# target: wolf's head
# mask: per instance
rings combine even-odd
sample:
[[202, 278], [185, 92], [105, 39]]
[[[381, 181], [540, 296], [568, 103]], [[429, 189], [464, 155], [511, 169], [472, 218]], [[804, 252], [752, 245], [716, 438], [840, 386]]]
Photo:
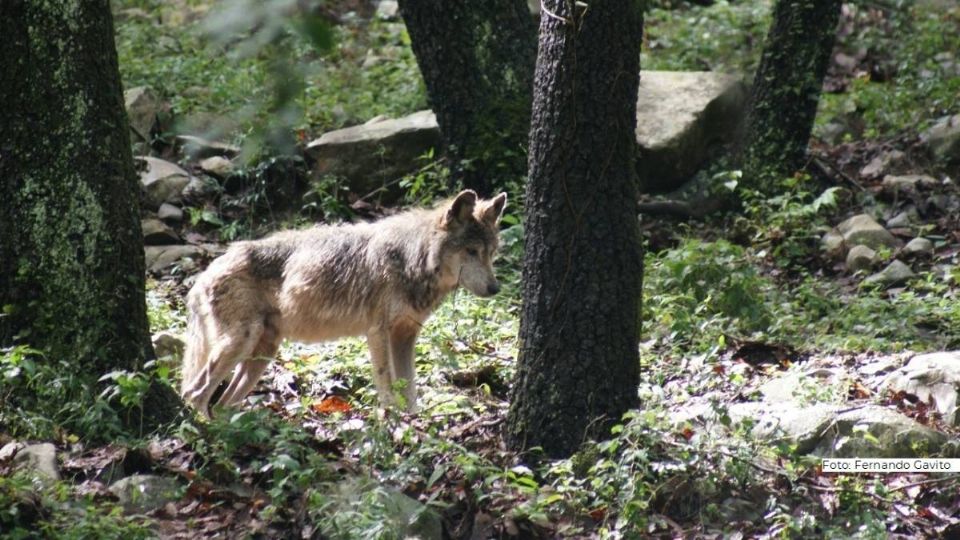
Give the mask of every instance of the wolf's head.
[[506, 194], [502, 193], [491, 199], [479, 200], [477, 194], [471, 190], [463, 190], [446, 206], [442, 218], [442, 227], [446, 234], [441, 264], [442, 271], [456, 277], [457, 283], [476, 295], [485, 297], [496, 294], [501, 288], [493, 270], [493, 263], [499, 244], [499, 224], [506, 202]]

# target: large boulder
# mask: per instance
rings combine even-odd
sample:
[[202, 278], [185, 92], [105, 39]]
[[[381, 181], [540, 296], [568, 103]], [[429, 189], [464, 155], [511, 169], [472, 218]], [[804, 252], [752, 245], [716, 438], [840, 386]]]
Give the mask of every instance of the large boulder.
[[926, 354], [915, 356], [904, 366], [887, 376], [881, 386], [882, 389], [896, 392], [901, 391], [917, 396], [923, 403], [931, 403], [934, 407], [946, 420], [954, 425], [960, 424], [960, 414], [958, 414], [958, 394], [960, 394], [960, 351], [951, 351]]
[[190, 182], [190, 175], [187, 171], [175, 164], [164, 160], [152, 157], [140, 157], [139, 160], [146, 162], [146, 167], [140, 174], [140, 178], [145, 194], [144, 204], [151, 210], [156, 210], [165, 202], [180, 202], [181, 192]]
[[636, 135], [639, 147], [638, 172], [644, 191], [668, 191], [677, 188], [697, 171], [714, 147], [732, 140], [744, 110], [746, 99], [745, 87], [738, 77], [726, 74], [709, 72], [642, 71], [638, 96]]
[[165, 104], [159, 99], [151, 88], [144, 86], [129, 89], [124, 92], [125, 106], [131, 130], [134, 135], [135, 142], [145, 142], [149, 143], [152, 139], [152, 135], [158, 125], [160, 115], [166, 108]]
[[811, 454], [820, 457], [849, 458], [907, 458], [935, 454], [939, 451], [947, 439], [946, 435], [923, 425], [900, 413], [877, 405], [867, 405], [840, 412], [826, 428], [821, 431], [821, 439]]
[[351, 191], [364, 195], [416, 169], [418, 157], [440, 145], [440, 131], [433, 111], [425, 110], [397, 119], [389, 119], [328, 132], [308, 144], [306, 151], [315, 162], [313, 173], [318, 176], [333, 175], [344, 177]]
[[50, 443], [39, 443], [24, 446], [17, 451], [13, 459], [13, 469], [26, 472], [39, 481], [55, 481], [60, 480], [59, 468], [57, 464], [57, 452], [55, 446]]
[[900, 246], [900, 241], [870, 216], [866, 214], [858, 214], [844, 221], [837, 226], [837, 230], [843, 238], [846, 246], [863, 245], [875, 250], [885, 247], [890, 248], [896, 248]]
[[935, 160], [944, 164], [960, 164], [960, 114], [941, 118], [932, 126], [921, 134], [921, 140]]
[[145, 513], [162, 507], [168, 503], [178, 499], [179, 487], [175, 479], [160, 476], [137, 474], [122, 479], [114, 483], [107, 489], [116, 496], [119, 502], [128, 513]]

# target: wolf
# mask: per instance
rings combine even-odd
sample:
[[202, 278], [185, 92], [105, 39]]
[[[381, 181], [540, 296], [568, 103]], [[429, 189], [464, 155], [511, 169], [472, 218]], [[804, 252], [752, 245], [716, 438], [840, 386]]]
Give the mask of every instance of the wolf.
[[[226, 407], [242, 401], [259, 380], [284, 338], [306, 342], [326, 341], [348, 336], [366, 335], [373, 369], [373, 379], [381, 405], [416, 411], [414, 344], [424, 322], [448, 294], [461, 286], [482, 298], [496, 294], [501, 289], [492, 265], [499, 243], [499, 223], [507, 201], [505, 192], [491, 199], [479, 199], [474, 191], [466, 190], [435, 208], [409, 210], [375, 222], [314, 227], [310, 229], [277, 233], [259, 240], [234, 243], [199, 276], [187, 296], [188, 318], [187, 341], [183, 362], [181, 395], [185, 401], [207, 417], [215, 390], [230, 376], [229, 383], [215, 404]], [[405, 380], [401, 404], [393, 390], [398, 380]]]

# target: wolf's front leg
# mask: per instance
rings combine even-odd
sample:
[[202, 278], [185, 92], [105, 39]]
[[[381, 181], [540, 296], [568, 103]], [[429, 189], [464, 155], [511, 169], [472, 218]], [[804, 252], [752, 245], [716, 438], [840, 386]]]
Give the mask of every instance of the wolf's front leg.
[[367, 335], [368, 348], [370, 352], [374, 382], [381, 406], [388, 407], [397, 405], [392, 391], [393, 375], [391, 368], [388, 332], [383, 328], [377, 327], [369, 331]]
[[404, 391], [405, 403], [407, 411], [413, 413], [417, 411], [417, 394], [415, 360], [414, 362], [415, 343], [419, 332], [419, 325], [399, 324], [391, 328], [390, 335], [390, 354], [395, 380], [405, 380], [406, 384]]

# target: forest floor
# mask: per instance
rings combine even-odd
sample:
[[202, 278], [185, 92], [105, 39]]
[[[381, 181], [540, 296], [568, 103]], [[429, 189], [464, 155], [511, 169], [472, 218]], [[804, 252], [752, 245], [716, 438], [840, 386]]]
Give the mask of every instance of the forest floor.
[[[884, 388], [873, 365], [891, 373], [919, 353], [960, 349], [960, 202], [956, 165], [935, 160], [919, 136], [942, 117], [960, 111], [960, 6], [945, 4], [846, 5], [818, 117], [808, 173], [782, 180], [783, 195], [764, 199], [745, 192], [743, 212], [690, 222], [642, 216], [646, 253], [644, 275], [641, 408], [628, 414], [606, 442], [588, 443], [569, 460], [507, 451], [501, 438], [516, 361], [522, 243], [522, 207], [512, 205], [496, 270], [504, 286], [496, 298], [478, 299], [460, 290], [443, 304], [425, 327], [416, 348], [422, 411], [416, 415], [377, 412], [364, 341], [355, 338], [315, 345], [288, 343], [244, 406], [206, 421], [187, 419], [169, 432], [140, 438], [120, 434], [104, 424], [100, 438], [81, 438], [66, 426], [96, 426], [103, 418], [90, 389], [69, 390], [70, 381], [9, 352], [0, 364], [4, 378], [31, 376], [39, 395], [55, 405], [49, 419], [7, 410], [0, 436], [0, 492], [0, 532], [4, 537], [123, 538], [153, 537], [392, 538], [408, 536], [466, 538], [666, 538], [951, 537], [960, 535], [960, 476], [909, 473], [848, 475], [824, 474], [816, 457], [792, 440], [761, 437], [754, 429], [760, 419], [737, 416], [745, 404], [773, 408], [771, 381], [798, 380], [786, 393], [799, 409], [827, 406], [847, 410], [875, 405], [897, 413], [947, 440], [933, 455], [956, 456], [957, 429], [932, 401]], [[230, 116], [235, 143], [252, 141], [271, 115], [268, 103], [272, 65], [267, 52], [236, 59], [211, 53], [200, 32], [210, 1], [116, 1], [121, 66], [127, 86], [149, 84], [162, 93], [181, 117]], [[401, 115], [425, 107], [426, 100], [406, 36], [387, 27], [364, 2], [331, 2], [337, 47], [325, 57], [307, 57], [300, 117], [283, 128], [310, 135], [364, 121], [378, 114]], [[752, 0], [704, 7], [656, 1], [647, 16], [643, 69], [704, 69], [751, 73], [769, 20], [769, 2]], [[876, 260], [859, 273], [823, 248], [823, 237], [844, 218], [869, 213], [900, 241], [897, 247], [876, 250]], [[184, 333], [184, 296], [205, 260], [194, 266], [176, 266], [150, 277], [147, 299], [154, 335]], [[191, 221], [193, 240], [219, 242], [307, 224], [314, 215], [300, 212], [206, 219], [200, 207]], [[13, 456], [27, 440], [54, 442], [61, 480], [38, 483], [14, 471]], [[864, 281], [895, 259], [906, 262], [914, 276], [873, 286]], [[136, 397], [140, 378], [119, 373], [101, 399]], [[176, 385], [177, 352], [154, 363], [150, 374]], [[345, 202], [319, 189], [324, 215], [349, 217], [353, 212]], [[147, 476], [138, 496], [117, 495], [116, 480], [135, 474]], [[928, 175], [931, 179], [904, 190], [890, 190], [885, 175]], [[930, 250], [907, 254], [901, 246], [917, 236], [930, 240]], [[389, 59], [360, 70], [369, 49]], [[423, 202], [422, 192], [397, 204]], [[909, 223], [889, 223], [905, 212]], [[373, 216], [393, 209], [365, 208]], [[690, 412], [700, 404], [710, 413]]]

